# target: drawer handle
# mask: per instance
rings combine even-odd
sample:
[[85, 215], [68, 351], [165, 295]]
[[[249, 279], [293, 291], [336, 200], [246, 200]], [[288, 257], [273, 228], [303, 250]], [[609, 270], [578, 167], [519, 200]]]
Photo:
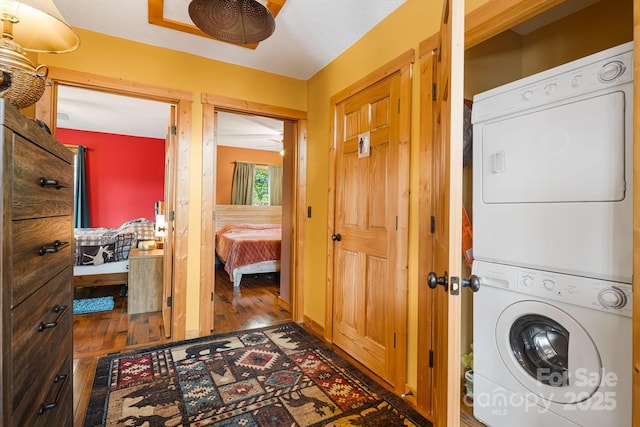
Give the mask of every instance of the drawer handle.
[[65, 315], [68, 310], [68, 306], [62, 305], [57, 305], [51, 310], [55, 313], [59, 313], [55, 321], [46, 323], [41, 322], [37, 329], [40, 332], [44, 331], [44, 330], [56, 327], [61, 319]]
[[38, 255], [42, 256], [48, 253], [55, 253], [62, 249], [63, 248], [69, 245], [69, 242], [63, 242], [59, 240], [55, 240], [50, 246], [42, 246], [38, 251]]
[[55, 398], [53, 402], [49, 403], [45, 403], [41, 404], [38, 410], [38, 415], [42, 415], [45, 411], [49, 410], [54, 409], [57, 405], [61, 396], [61, 394], [64, 388], [64, 384], [68, 376], [65, 374], [57, 374], [53, 380], [54, 384], [62, 382], [59, 387]]
[[53, 187], [56, 189], [66, 188], [62, 185], [56, 180], [52, 180], [44, 177], [40, 177], [38, 182], [41, 187]]

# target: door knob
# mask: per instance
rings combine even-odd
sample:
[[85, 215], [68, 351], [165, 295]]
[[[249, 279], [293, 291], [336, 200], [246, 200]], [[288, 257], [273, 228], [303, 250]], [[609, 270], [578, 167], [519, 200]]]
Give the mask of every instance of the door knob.
[[332, 238], [333, 241], [341, 241], [341, 236], [338, 232], [338, 234], [333, 234], [331, 238]]
[[476, 275], [472, 275], [467, 279], [461, 279], [462, 287], [470, 287], [473, 292], [477, 292], [480, 288], [480, 280]]
[[442, 285], [445, 289], [445, 291], [448, 291], [448, 281], [447, 274], [445, 271], [445, 275], [439, 278], [435, 272], [430, 272], [427, 277], [427, 281], [429, 288], [434, 289], [439, 285]]

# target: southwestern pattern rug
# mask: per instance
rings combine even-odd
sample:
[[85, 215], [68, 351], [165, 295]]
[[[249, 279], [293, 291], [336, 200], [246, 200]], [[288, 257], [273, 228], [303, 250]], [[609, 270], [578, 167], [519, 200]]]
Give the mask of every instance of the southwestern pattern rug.
[[136, 352], [112, 355], [99, 359], [84, 425], [88, 427], [126, 426], [170, 427], [239, 426], [246, 427], [345, 426], [432, 426], [429, 422], [394, 395], [388, 392], [332, 351], [295, 323], [287, 324], [190, 340]]

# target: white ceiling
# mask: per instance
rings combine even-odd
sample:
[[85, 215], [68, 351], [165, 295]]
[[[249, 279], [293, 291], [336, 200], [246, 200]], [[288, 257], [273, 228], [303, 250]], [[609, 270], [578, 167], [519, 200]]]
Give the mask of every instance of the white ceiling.
[[[260, 43], [255, 50], [173, 30], [148, 23], [148, 0], [55, 0], [58, 9], [71, 26], [192, 54], [304, 80], [310, 78], [407, 0], [288, 0], [277, 15], [275, 32], [271, 37]], [[192, 24], [188, 14], [189, 0], [164, 0], [164, 17], [177, 21]]]
[[[55, 0], [56, 5], [69, 24], [76, 27], [157, 46], [183, 51], [204, 57], [305, 80], [311, 77], [407, 0], [288, 0], [276, 17], [276, 30], [272, 36], [259, 44], [255, 50], [154, 25], [148, 23], [148, 0]], [[169, 108], [167, 104], [130, 98], [64, 86], [58, 93], [58, 127], [165, 139]], [[271, 150], [280, 150], [273, 133], [281, 134], [282, 123], [278, 121], [269, 122], [263, 118], [251, 118], [247, 116], [229, 117], [221, 115], [218, 122], [218, 143], [222, 145], [251, 146], [260, 145], [269, 146]], [[566, 0], [563, 4], [517, 27], [513, 30], [524, 34], [593, 3], [598, 0]], [[189, 0], [164, 0], [164, 18], [191, 24], [188, 14]]]
[[[182, 51], [203, 57], [305, 80], [310, 78], [407, 0], [288, 0], [276, 17], [276, 29], [272, 36], [259, 44], [255, 50], [166, 28], [148, 23], [148, 0], [93, 0], [89, 1], [67, 0], [55, 0], [56, 5], [65, 19], [71, 26], [170, 49]], [[58, 127], [127, 135], [165, 138], [169, 108], [167, 104], [113, 95], [71, 87], [61, 87], [58, 94]], [[273, 139], [281, 139], [282, 123], [264, 118], [243, 116], [229, 117], [223, 114], [218, 121], [218, 144], [223, 145], [248, 146], [279, 151], [281, 146]], [[164, 18], [192, 24], [188, 14], [189, 0], [164, 0]], [[233, 135], [225, 127], [235, 130]]]

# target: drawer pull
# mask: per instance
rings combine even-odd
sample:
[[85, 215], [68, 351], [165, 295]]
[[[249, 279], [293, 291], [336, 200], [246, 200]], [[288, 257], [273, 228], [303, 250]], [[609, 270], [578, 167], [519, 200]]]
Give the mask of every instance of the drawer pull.
[[61, 396], [61, 394], [64, 388], [64, 384], [68, 376], [65, 374], [57, 374], [53, 380], [54, 385], [59, 382], [62, 382], [59, 387], [55, 398], [53, 402], [49, 403], [45, 403], [41, 404], [38, 410], [38, 414], [41, 415], [48, 410], [54, 409], [57, 405]]
[[55, 253], [59, 251], [61, 249], [69, 245], [69, 242], [63, 242], [59, 240], [55, 240], [50, 246], [42, 246], [38, 251], [38, 255], [42, 256], [49, 253]]
[[56, 189], [59, 189], [64, 188], [66, 187], [62, 185], [56, 180], [54, 180], [48, 179], [44, 177], [40, 177], [38, 182], [41, 187], [52, 187]]
[[55, 313], [59, 313], [58, 317], [56, 318], [54, 322], [49, 322], [47, 323], [41, 322], [37, 329], [40, 332], [44, 331], [44, 330], [53, 328], [57, 326], [59, 322], [68, 310], [68, 306], [62, 305], [57, 305], [51, 310]]

